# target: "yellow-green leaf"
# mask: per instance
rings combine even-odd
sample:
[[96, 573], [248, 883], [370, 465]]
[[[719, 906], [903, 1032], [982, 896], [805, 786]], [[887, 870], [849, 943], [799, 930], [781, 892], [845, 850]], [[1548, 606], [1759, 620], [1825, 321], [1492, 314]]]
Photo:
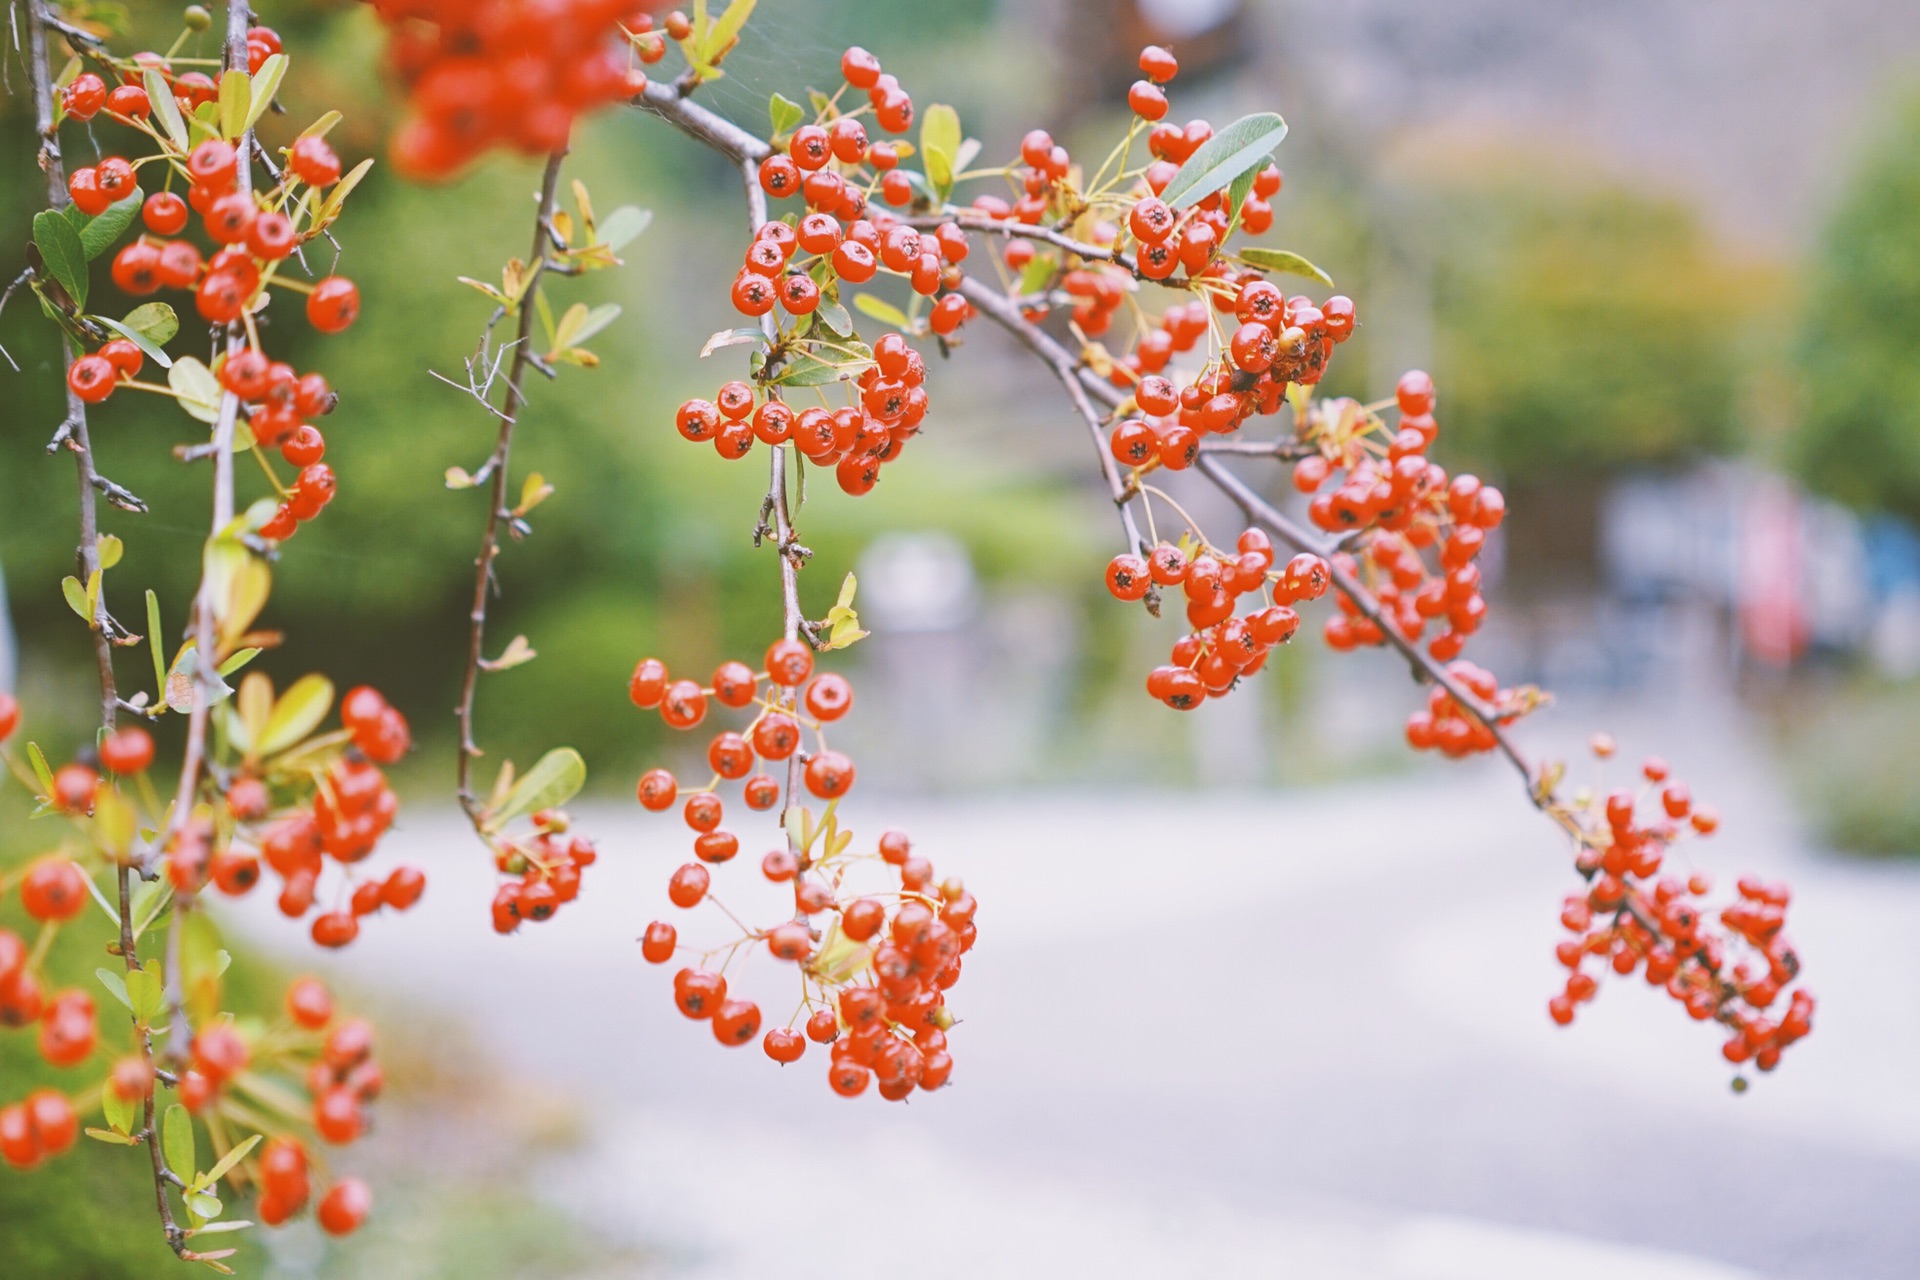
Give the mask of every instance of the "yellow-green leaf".
[[942, 200], [953, 185], [955, 173], [954, 163], [963, 141], [958, 114], [953, 107], [938, 103], [927, 106], [922, 113], [921, 144], [926, 177]]
[[1316, 280], [1330, 287], [1334, 284], [1333, 279], [1323, 270], [1300, 255], [1287, 251], [1254, 246], [1241, 249], [1237, 256], [1248, 265], [1261, 269], [1282, 272]]
[[95, 622], [93, 611], [89, 604], [86, 591], [77, 578], [70, 575], [63, 578], [61, 584], [63, 595], [70, 608], [92, 628]]
[[325, 719], [334, 699], [334, 687], [328, 679], [318, 674], [309, 674], [296, 681], [274, 704], [258, 742], [257, 755], [272, 755], [302, 740]]
[[224, 71], [220, 78], [218, 99], [221, 133], [228, 140], [237, 139], [253, 121], [252, 108], [253, 103], [252, 80], [247, 71], [236, 68]]
[[183, 409], [194, 418], [209, 424], [216, 423], [222, 390], [217, 378], [205, 364], [193, 357], [180, 357], [168, 371], [168, 382]]
[[97, 552], [100, 568], [103, 570], [112, 568], [120, 562], [124, 553], [124, 543], [117, 535], [103, 534], [97, 538]]
[[287, 70], [288, 60], [284, 54], [277, 53], [271, 55], [263, 61], [257, 78], [251, 83], [248, 106], [245, 114], [243, 129], [250, 129], [254, 126], [269, 107]]
[[146, 69], [143, 75], [143, 82], [149, 98], [153, 115], [157, 117], [165, 133], [179, 151], [184, 152], [188, 149], [189, 137], [184, 119], [180, 115], [177, 103], [169, 86], [156, 70]]
[[162, 1125], [163, 1150], [168, 1168], [184, 1181], [191, 1179], [196, 1171], [196, 1149], [192, 1118], [184, 1106], [174, 1103], [167, 1108]]
[[562, 747], [549, 751], [517, 782], [500, 811], [492, 816], [492, 824], [496, 829], [525, 814], [566, 804], [580, 791], [585, 784], [587, 773], [584, 761], [576, 750]]
[[130, 1134], [136, 1122], [137, 1101], [121, 1098], [113, 1086], [112, 1080], [108, 1079], [102, 1083], [101, 1094], [104, 1117], [115, 1132], [122, 1135]]
[[329, 110], [303, 131], [299, 137], [323, 137], [344, 118], [339, 110]]

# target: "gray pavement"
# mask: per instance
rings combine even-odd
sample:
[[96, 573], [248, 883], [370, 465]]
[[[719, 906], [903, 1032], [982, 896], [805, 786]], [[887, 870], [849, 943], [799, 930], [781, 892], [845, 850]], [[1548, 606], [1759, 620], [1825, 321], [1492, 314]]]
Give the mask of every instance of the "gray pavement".
[[[911, 1276], [1278, 1276], [1399, 1280], [1887, 1278], [1920, 1276], [1920, 866], [1849, 863], [1808, 852], [1748, 728], [1727, 708], [1693, 707], [1611, 723], [1629, 752], [1657, 743], [1729, 821], [1699, 860], [1724, 878], [1749, 868], [1796, 884], [1792, 928], [1821, 1001], [1816, 1033], [1743, 1098], [1730, 1095], [1716, 1035], [1636, 980], [1611, 980], [1571, 1030], [1548, 1024], [1558, 899], [1572, 881], [1559, 840], [1496, 767], [1471, 764], [1312, 793], [1049, 794], [940, 801], [857, 794], [846, 809], [857, 822], [906, 827], [941, 871], [962, 874], [981, 901], [981, 941], [956, 992], [955, 1086], [902, 1107], [832, 1097], [819, 1053], [783, 1071], [754, 1050], [725, 1051], [672, 1010], [667, 974], [642, 963], [633, 939], [650, 918], [670, 918], [663, 882], [686, 853], [681, 824], [618, 805], [580, 811], [604, 849], [577, 902], [550, 924], [501, 941], [485, 930], [491, 875], [451, 813], [407, 813], [389, 851], [428, 867], [432, 887], [411, 918], [372, 922], [346, 957], [320, 959], [260, 901], [244, 908], [244, 928], [327, 971], [378, 977], [384, 988], [466, 1017], [511, 1067], [580, 1103], [591, 1138], [545, 1173], [549, 1192], [657, 1259], [649, 1273], [688, 1277], [839, 1276], [865, 1256]], [[735, 981], [783, 1017], [793, 978], [763, 958]], [[758, 857], [744, 856], [716, 880], [731, 902], [747, 898]]]

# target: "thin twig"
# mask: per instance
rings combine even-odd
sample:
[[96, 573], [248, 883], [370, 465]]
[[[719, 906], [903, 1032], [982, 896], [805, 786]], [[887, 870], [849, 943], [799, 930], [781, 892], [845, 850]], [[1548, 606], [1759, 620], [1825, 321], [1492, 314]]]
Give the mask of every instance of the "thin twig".
[[471, 603], [469, 645], [460, 701], [455, 712], [461, 729], [457, 763], [457, 796], [466, 814], [477, 826], [483, 811], [471, 785], [472, 760], [481, 754], [474, 735], [474, 709], [495, 560], [500, 552], [499, 526], [507, 516], [509, 467], [515, 422], [524, 404], [523, 377], [533, 363], [531, 333], [541, 275], [547, 268], [560, 170], [567, 150], [563, 147], [549, 155], [544, 172], [528, 269], [533, 274], [519, 301], [520, 311], [512, 361], [508, 371], [503, 405], [492, 413], [500, 420], [495, 449], [480, 474], [491, 476], [489, 509], [480, 550], [476, 558], [475, 584]]
[[[1052, 245], [1089, 261], [1109, 263], [1119, 266], [1137, 278], [1141, 278], [1134, 258], [1120, 250], [1118, 237], [1111, 245], [1103, 246], [1079, 240], [1051, 227], [1024, 223], [1014, 219], [994, 217], [978, 209], [958, 208], [937, 214], [914, 216], [901, 220], [907, 225], [923, 230], [932, 230], [947, 222], [955, 223], [964, 230], [1039, 241]], [[1185, 287], [1183, 282], [1172, 287]]]
[[[1129, 550], [1143, 551], [1147, 546], [1140, 534], [1130, 505], [1137, 492], [1122, 479], [1104, 430], [1105, 416], [1095, 407], [1079, 377], [1079, 360], [1045, 331], [1025, 319], [1014, 304], [988, 283], [970, 276], [963, 278], [959, 290], [978, 311], [988, 316], [1045, 363], [1060, 382], [1088, 430], [1102, 472], [1121, 521]], [[1119, 398], [1116, 394], [1109, 406], [1117, 406]]]

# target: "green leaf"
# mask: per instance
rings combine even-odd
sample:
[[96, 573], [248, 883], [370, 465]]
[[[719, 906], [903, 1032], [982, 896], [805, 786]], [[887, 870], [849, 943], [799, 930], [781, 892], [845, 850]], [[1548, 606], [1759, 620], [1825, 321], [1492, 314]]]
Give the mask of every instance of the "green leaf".
[[862, 293], [854, 295], [853, 304], [856, 309], [864, 314], [905, 332], [912, 332], [913, 324], [909, 317], [895, 305], [875, 295]]
[[104, 1117], [113, 1130], [121, 1134], [130, 1134], [137, 1122], [137, 1102], [120, 1096], [113, 1086], [112, 1079], [102, 1082], [101, 1093]]
[[101, 570], [110, 569], [119, 563], [124, 554], [124, 543], [117, 535], [102, 534], [97, 537], [97, 554]]
[[253, 119], [251, 112], [253, 97], [250, 77], [247, 71], [235, 68], [224, 71], [219, 79], [218, 106], [221, 135], [229, 141], [238, 139]]
[[96, 969], [96, 975], [102, 984], [111, 994], [131, 1011], [134, 1007], [128, 994], [125, 979], [121, 974], [109, 969], [102, 967]]
[[623, 205], [614, 209], [598, 227], [599, 241], [616, 252], [648, 229], [653, 216], [651, 210], [644, 210], [632, 205]]
[[29, 741], [28, 746], [29, 762], [42, 789], [42, 794], [50, 796], [53, 792], [53, 775], [42, 751], [36, 742]]
[[[170, 881], [163, 877], [149, 882], [143, 882], [134, 889], [132, 905], [135, 917], [134, 934], [136, 940], [164, 914], [172, 902], [173, 890]], [[156, 982], [160, 979], [157, 961], [149, 961], [144, 968], [150, 971]], [[135, 990], [135, 983], [129, 974], [129, 992], [138, 1007], [141, 997]]]
[[838, 302], [831, 299], [823, 298], [819, 302], [814, 313], [815, 325], [836, 337], [843, 338], [853, 336], [853, 323], [845, 307]]
[[113, 204], [79, 228], [79, 238], [86, 259], [90, 261], [99, 257], [112, 247], [137, 216], [145, 197], [137, 186], [132, 194]]
[[184, 1106], [176, 1103], [167, 1107], [163, 1122], [163, 1150], [168, 1168], [184, 1181], [192, 1180], [196, 1170], [196, 1150], [192, 1119]]
[[90, 605], [86, 591], [76, 577], [69, 575], [62, 579], [61, 586], [64, 597], [72, 610], [92, 627], [94, 623], [94, 612]]
[[255, 1134], [233, 1148], [202, 1176], [204, 1183], [209, 1187], [214, 1185], [241, 1160], [245, 1158], [262, 1139], [262, 1135]]
[[926, 178], [938, 199], [943, 201], [951, 190], [956, 172], [955, 164], [963, 139], [959, 116], [952, 106], [935, 103], [925, 108], [921, 115], [921, 143]]
[[1313, 279], [1331, 287], [1335, 283], [1326, 272], [1300, 255], [1287, 251], [1254, 246], [1241, 249], [1237, 255], [1241, 261], [1258, 268], [1286, 273]]
[[579, 347], [610, 325], [621, 315], [623, 309], [617, 304], [608, 303], [587, 310], [583, 304], [576, 303], [563, 318], [560, 327], [560, 336], [556, 341], [556, 346]]
[[837, 363], [830, 363], [806, 352], [797, 352], [787, 358], [781, 374], [772, 380], [776, 384], [788, 386], [821, 386], [857, 376], [871, 361], [864, 358], [844, 359]]
[[182, 408], [191, 416], [212, 425], [217, 419], [222, 390], [217, 378], [207, 366], [194, 357], [181, 357], [168, 371], [168, 383], [175, 393]]
[[129, 971], [124, 978], [131, 1007], [136, 1019], [143, 1025], [151, 1025], [165, 1007], [164, 984], [154, 968], [144, 968]]
[[144, 72], [144, 83], [152, 108], [152, 112], [175, 147], [184, 152], [188, 149], [189, 136], [186, 124], [179, 112], [177, 103], [170, 88], [156, 70], [149, 69]]
[[302, 740], [322, 722], [330, 709], [334, 698], [334, 686], [323, 675], [310, 674], [298, 680], [283, 693], [274, 704], [254, 753], [259, 756], [272, 755]]
[[227, 676], [242, 668], [252, 661], [262, 650], [258, 648], [245, 648], [235, 652], [219, 665], [217, 669], [220, 676]]
[[177, 334], [179, 326], [177, 317], [168, 303], [154, 302], [137, 307], [123, 320], [118, 321], [106, 316], [91, 317], [117, 331], [140, 347], [143, 352], [163, 368], [171, 369], [175, 361], [161, 348]]
[[701, 62], [710, 64], [735, 40], [755, 7], [757, 0], [732, 0], [724, 14], [712, 24], [701, 44]]
[[805, 117], [804, 109], [798, 104], [776, 92], [769, 99], [769, 110], [772, 138], [779, 139], [792, 132]]
[[223, 1205], [217, 1197], [207, 1191], [189, 1191], [183, 1197], [190, 1210], [201, 1219], [206, 1220], [217, 1218], [223, 1210]]
[[1040, 293], [1050, 283], [1058, 268], [1058, 262], [1055, 253], [1049, 252], [1036, 253], [1022, 270], [1019, 292], [1024, 296]]
[[1184, 209], [1225, 188], [1248, 169], [1258, 167], [1287, 134], [1287, 124], [1277, 113], [1263, 112], [1242, 117], [1215, 134], [1182, 164], [1161, 194], [1161, 198], [1175, 210]]
[[549, 751], [517, 782], [502, 808], [492, 819], [492, 825], [497, 828], [525, 814], [565, 804], [580, 792], [588, 775], [583, 759], [575, 749], [562, 747]]
[[86, 1135], [97, 1140], [112, 1144], [130, 1146], [137, 1144], [137, 1140], [125, 1134], [89, 1126], [85, 1131]]
[[766, 333], [758, 327], [743, 326], [715, 332], [703, 346], [699, 357], [704, 358], [714, 351], [728, 346], [751, 342], [767, 343]]
[[244, 128], [251, 129], [268, 109], [287, 70], [288, 60], [284, 54], [275, 53], [263, 61], [259, 73], [250, 86], [250, 103], [245, 117]]
[[1229, 220], [1227, 235], [1239, 226], [1241, 210], [1245, 199], [1250, 193], [1259, 171], [1257, 168], [1249, 168], [1233, 180], [1228, 188], [1227, 201], [1227, 209]]
[[84, 308], [88, 282], [85, 250], [79, 233], [68, 220], [52, 210], [43, 210], [33, 218], [33, 238], [48, 271], [72, 298], [76, 307]]
[[146, 594], [149, 645], [153, 659], [156, 682], [156, 694], [164, 705], [166, 684], [166, 664], [162, 647], [161, 632], [161, 618], [157, 594], [151, 589], [147, 589]]

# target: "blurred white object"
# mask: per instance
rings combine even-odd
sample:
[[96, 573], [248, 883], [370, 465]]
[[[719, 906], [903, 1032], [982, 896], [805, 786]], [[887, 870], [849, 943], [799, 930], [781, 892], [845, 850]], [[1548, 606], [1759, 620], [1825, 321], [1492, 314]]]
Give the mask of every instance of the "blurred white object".
[[970, 557], [963, 543], [943, 532], [886, 535], [874, 541], [860, 559], [858, 569], [860, 588], [855, 605], [872, 630], [888, 632], [936, 632], [958, 630], [973, 616], [978, 605], [977, 583]]
[[1216, 29], [1237, 14], [1241, 7], [1240, 0], [1140, 0], [1139, 12], [1155, 30], [1172, 39], [1195, 37]]
[[1907, 589], [1893, 596], [1882, 611], [1870, 637], [1870, 651], [1880, 672], [1889, 678], [1898, 680], [1920, 675], [1920, 590]]

